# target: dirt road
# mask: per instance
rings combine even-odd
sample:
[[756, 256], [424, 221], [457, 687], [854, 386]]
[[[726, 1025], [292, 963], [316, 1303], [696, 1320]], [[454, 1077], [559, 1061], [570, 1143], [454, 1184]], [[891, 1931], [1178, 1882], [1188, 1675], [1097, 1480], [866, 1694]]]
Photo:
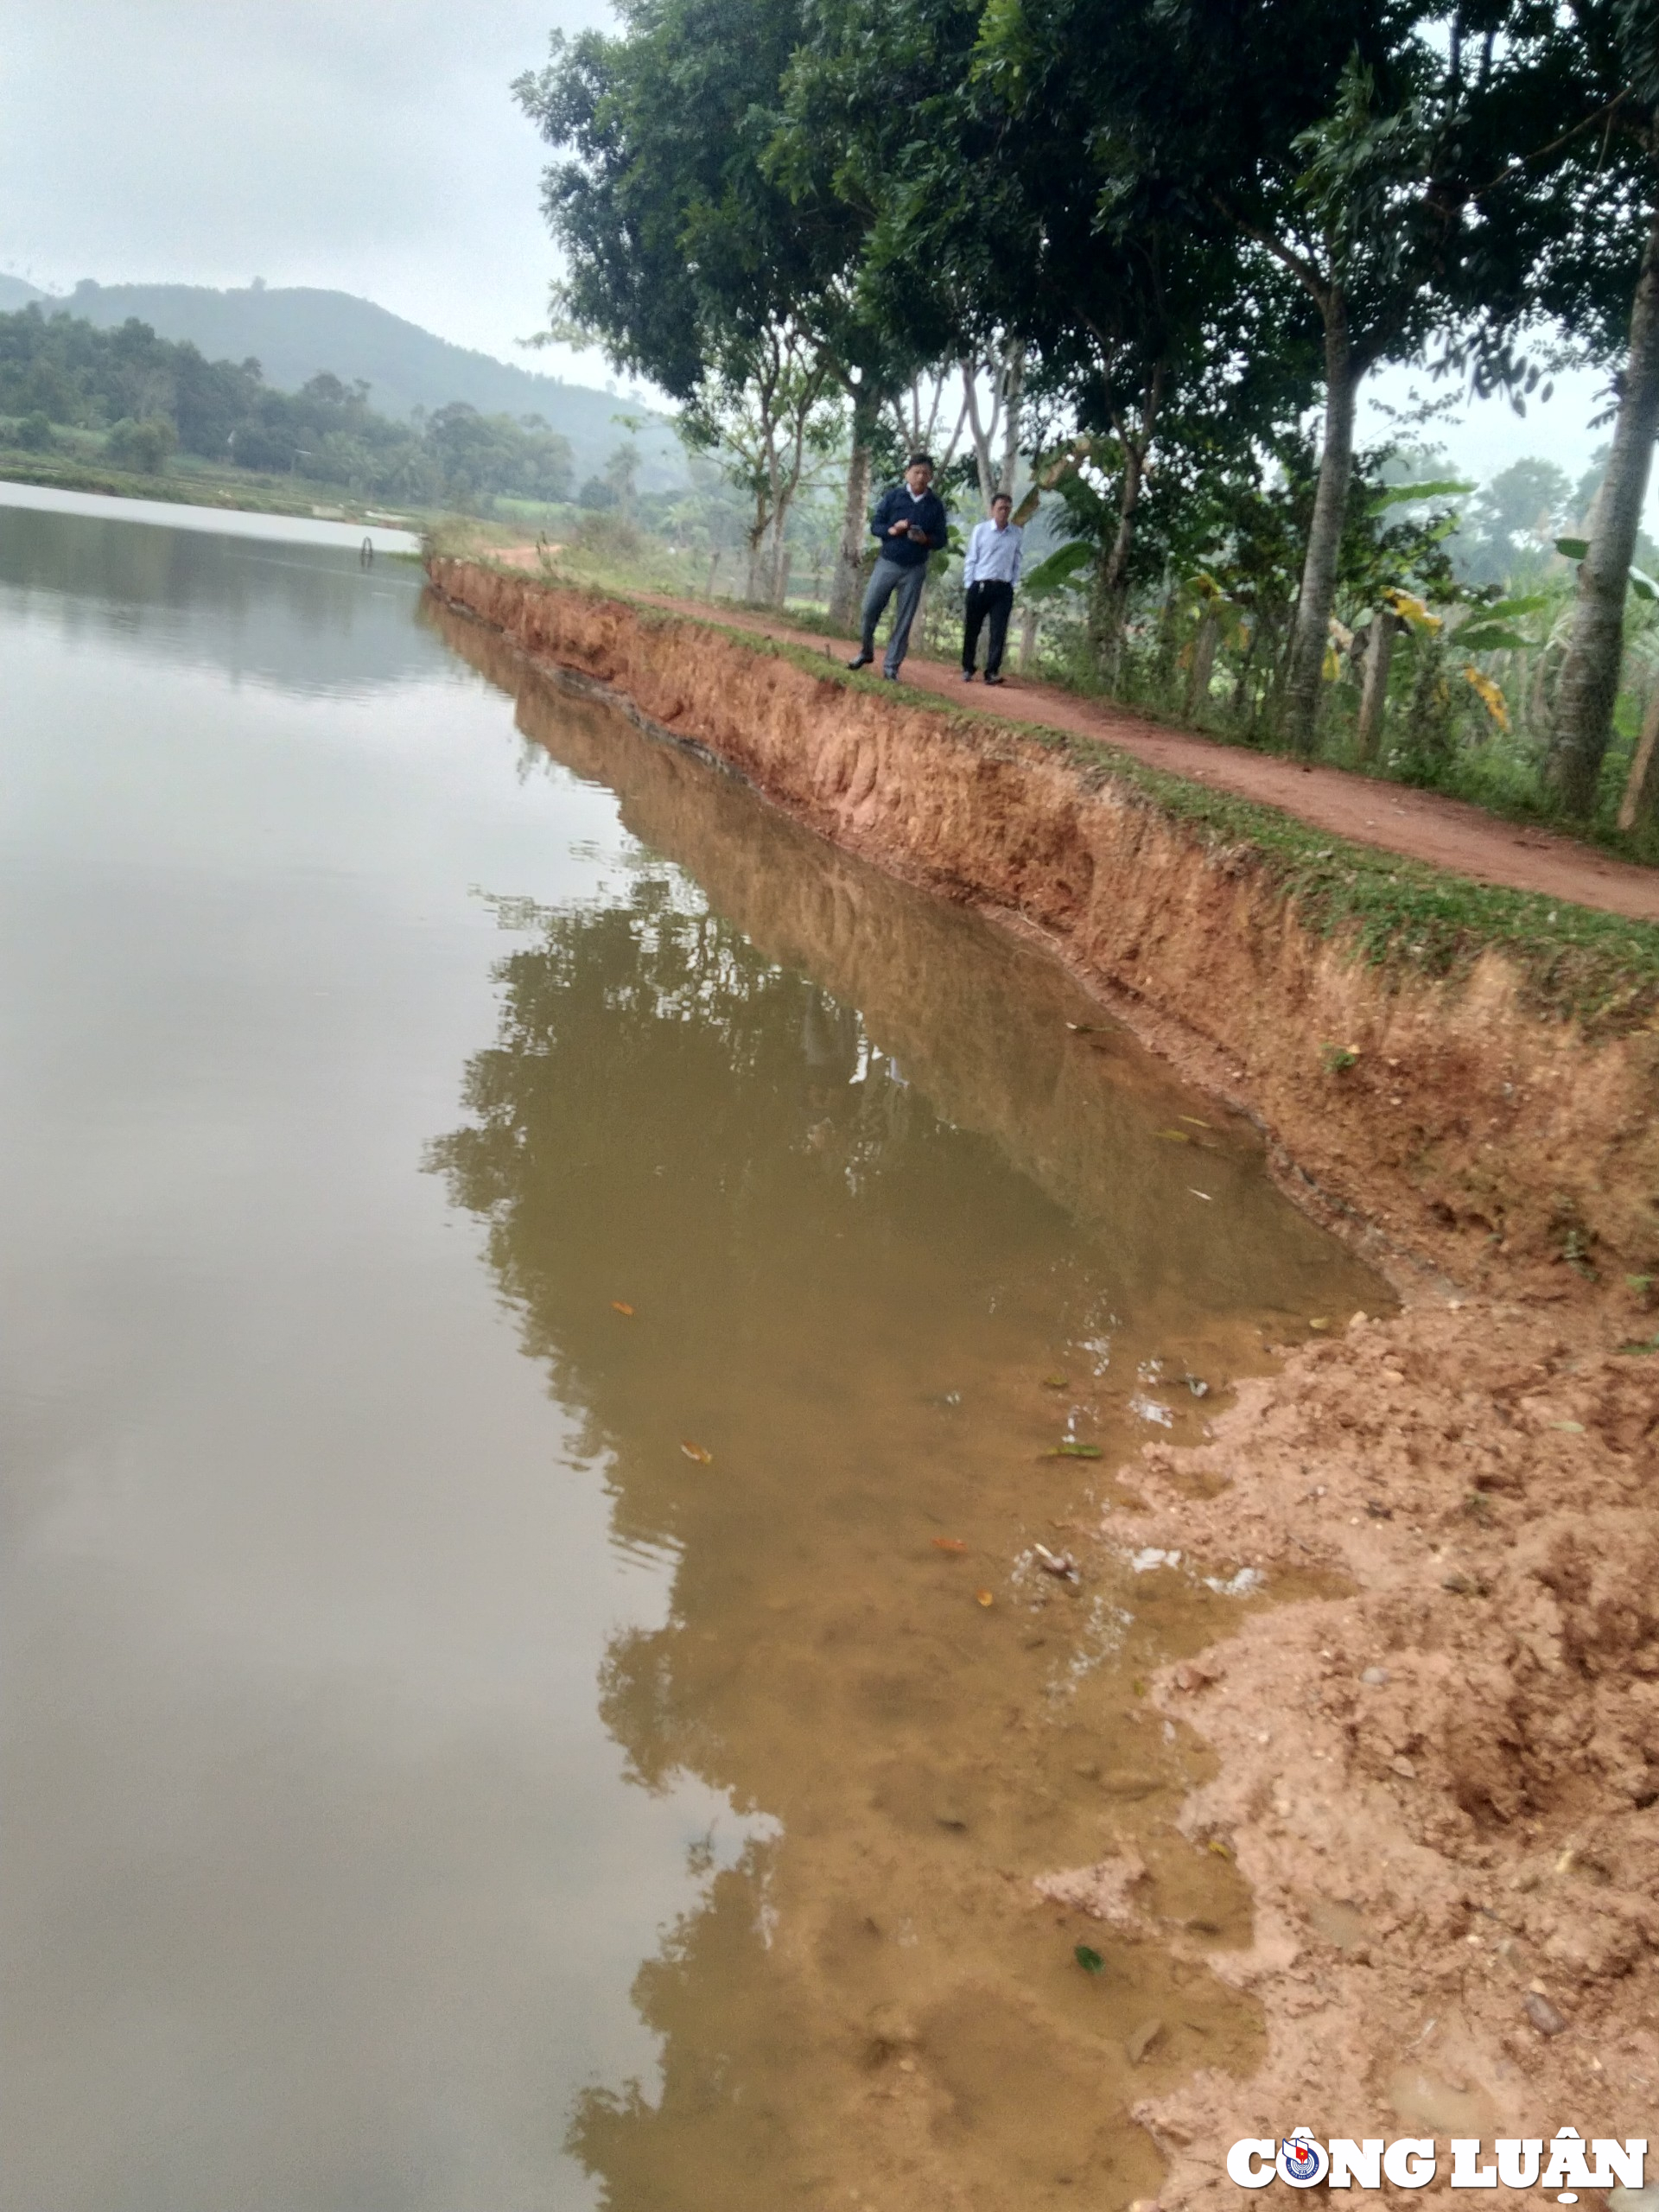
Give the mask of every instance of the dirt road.
[[[1001, 688], [963, 684], [958, 669], [912, 655], [905, 665], [904, 682], [986, 715], [1046, 725], [1108, 741], [1154, 767], [1273, 806], [1321, 830], [1487, 882], [1637, 919], [1659, 923], [1659, 871], [1622, 861], [1568, 837], [1502, 821], [1465, 802], [1323, 766], [1310, 766], [1166, 728], [1104, 702], [1088, 701], [1052, 684], [1012, 676]], [[728, 605], [636, 594], [678, 613], [824, 652], [826, 658], [844, 663], [849, 649], [843, 641], [823, 639], [783, 620]], [[532, 546], [499, 557], [534, 571], [537, 554]], [[879, 669], [863, 680], [880, 683]]]

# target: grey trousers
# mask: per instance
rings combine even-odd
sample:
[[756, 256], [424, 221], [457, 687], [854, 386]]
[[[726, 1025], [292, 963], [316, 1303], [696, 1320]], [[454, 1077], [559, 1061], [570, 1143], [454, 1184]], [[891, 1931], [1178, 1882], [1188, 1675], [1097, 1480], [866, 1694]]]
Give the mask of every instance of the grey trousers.
[[894, 618], [884, 655], [884, 670], [895, 676], [906, 654], [911, 628], [918, 608], [928, 570], [925, 561], [905, 566], [884, 557], [879, 558], [872, 573], [864, 600], [861, 616], [863, 654], [874, 657], [875, 628], [890, 598], [898, 594]]

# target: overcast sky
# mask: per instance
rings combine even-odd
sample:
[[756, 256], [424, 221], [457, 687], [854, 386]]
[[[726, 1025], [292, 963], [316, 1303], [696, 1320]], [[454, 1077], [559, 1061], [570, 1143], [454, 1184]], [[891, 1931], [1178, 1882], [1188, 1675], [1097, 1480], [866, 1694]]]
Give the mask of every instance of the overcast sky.
[[[454, 341], [597, 384], [606, 373], [597, 355], [526, 354], [515, 344], [539, 326], [554, 259], [537, 205], [544, 149], [507, 92], [512, 77], [545, 58], [548, 31], [609, 22], [601, 0], [0, 0], [0, 267], [57, 292], [81, 279], [322, 285], [364, 295]], [[1562, 378], [1554, 401], [1518, 422], [1502, 402], [1490, 402], [1440, 435], [1463, 472], [1483, 478], [1524, 453], [1548, 454], [1577, 477], [1608, 433], [1588, 429], [1602, 377]], [[1382, 392], [1402, 398], [1408, 378], [1395, 371], [1380, 380]], [[1386, 426], [1369, 410], [1363, 435], [1386, 435]]]
[[[509, 94], [512, 77], [545, 60], [549, 31], [610, 22], [601, 0], [0, 0], [0, 267], [54, 291], [83, 278], [242, 285], [251, 280], [334, 287], [366, 296], [450, 339], [534, 367], [564, 364], [515, 349], [540, 323], [554, 257], [537, 205], [544, 147]], [[588, 356], [585, 374], [598, 381], [597, 357]]]

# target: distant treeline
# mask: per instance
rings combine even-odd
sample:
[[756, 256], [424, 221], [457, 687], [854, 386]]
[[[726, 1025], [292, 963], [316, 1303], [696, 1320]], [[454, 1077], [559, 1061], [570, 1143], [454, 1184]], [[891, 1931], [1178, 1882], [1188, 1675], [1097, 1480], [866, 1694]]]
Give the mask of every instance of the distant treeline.
[[496, 494], [553, 502], [572, 496], [570, 443], [537, 416], [485, 415], [459, 401], [405, 423], [377, 413], [369, 403], [370, 386], [321, 373], [293, 394], [268, 387], [257, 359], [208, 361], [193, 344], [170, 342], [136, 319], [111, 330], [33, 305], [0, 318], [0, 442], [49, 450], [61, 429], [99, 434], [111, 460], [153, 472], [176, 449], [216, 464], [264, 473], [286, 473], [347, 489], [355, 495], [414, 505], [472, 507]]

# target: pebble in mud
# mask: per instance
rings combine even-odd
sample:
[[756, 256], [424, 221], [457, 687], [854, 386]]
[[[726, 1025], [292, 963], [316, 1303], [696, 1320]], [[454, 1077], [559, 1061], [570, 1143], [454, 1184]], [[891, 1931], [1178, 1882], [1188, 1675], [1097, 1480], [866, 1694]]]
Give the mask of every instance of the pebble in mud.
[[1529, 2022], [1544, 2036], [1553, 2037], [1564, 2033], [1568, 2024], [1565, 2018], [1541, 1992], [1535, 1990], [1528, 1992], [1523, 2006]]

